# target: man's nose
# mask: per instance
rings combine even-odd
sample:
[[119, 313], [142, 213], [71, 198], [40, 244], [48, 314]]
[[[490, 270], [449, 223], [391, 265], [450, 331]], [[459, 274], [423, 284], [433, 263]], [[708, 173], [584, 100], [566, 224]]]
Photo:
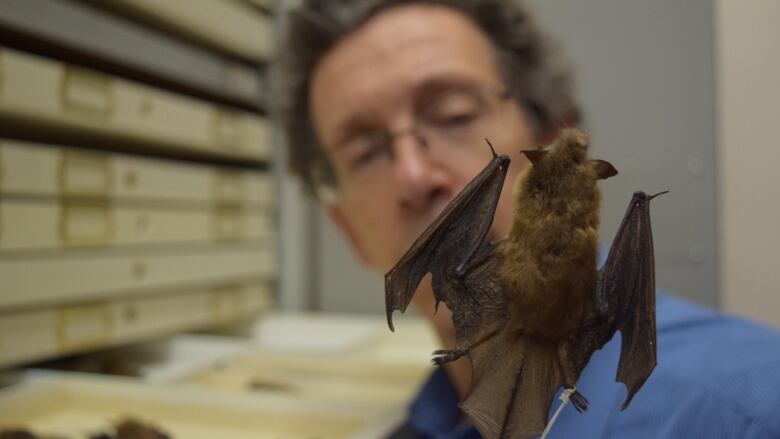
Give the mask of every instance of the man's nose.
[[399, 199], [402, 209], [411, 212], [426, 210], [434, 200], [445, 192], [446, 186], [446, 178], [443, 174], [442, 170], [438, 169], [425, 140], [413, 133], [408, 133], [407, 135], [399, 136], [394, 139], [395, 158], [394, 163], [394, 180], [399, 192]]

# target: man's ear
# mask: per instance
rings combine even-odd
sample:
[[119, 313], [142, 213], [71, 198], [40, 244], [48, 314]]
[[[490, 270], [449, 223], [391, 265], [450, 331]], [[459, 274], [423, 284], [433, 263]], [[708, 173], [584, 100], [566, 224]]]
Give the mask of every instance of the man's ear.
[[328, 215], [346, 238], [353, 252], [364, 266], [371, 267], [369, 258], [363, 247], [361, 242], [354, 230], [350, 222], [345, 215], [341, 207], [336, 204], [326, 203], [323, 206]]

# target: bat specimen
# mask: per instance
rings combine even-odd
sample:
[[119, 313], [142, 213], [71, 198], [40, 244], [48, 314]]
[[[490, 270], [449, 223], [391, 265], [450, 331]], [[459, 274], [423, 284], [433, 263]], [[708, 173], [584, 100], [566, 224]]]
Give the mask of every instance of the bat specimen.
[[117, 424], [115, 428], [115, 434], [107, 433], [101, 433], [91, 436], [91, 439], [170, 439], [171, 437], [166, 433], [154, 427], [132, 419], [127, 419]]
[[649, 213], [650, 196], [636, 191], [601, 271], [597, 266], [599, 211], [602, 198], [596, 182], [618, 173], [607, 161], [587, 159], [588, 137], [577, 130], [565, 130], [552, 146], [542, 150], [523, 151], [531, 163], [518, 178], [514, 188], [513, 226], [507, 238], [494, 244], [487, 239], [510, 160], [506, 155], [498, 155], [466, 186], [425, 231], [385, 278], [387, 322], [393, 331], [392, 311], [405, 311], [422, 278], [430, 272], [436, 303], [445, 302], [452, 312], [456, 336], [455, 349], [434, 351], [433, 362], [440, 365], [466, 355], [472, 364], [472, 383], [461, 407], [485, 438], [529, 438], [540, 434], [547, 423], [551, 402], [561, 387], [579, 412], [587, 410], [588, 401], [574, 386], [592, 354], [610, 340], [618, 329], [623, 339], [616, 380], [625, 384], [629, 393], [621, 409], [625, 409], [656, 365], [654, 258]]

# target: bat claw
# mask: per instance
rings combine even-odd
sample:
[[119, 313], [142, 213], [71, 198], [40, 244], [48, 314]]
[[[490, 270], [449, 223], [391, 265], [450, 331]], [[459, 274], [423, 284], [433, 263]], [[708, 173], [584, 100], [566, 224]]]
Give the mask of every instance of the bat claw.
[[494, 158], [498, 156], [497, 155], [492, 144], [489, 140], [490, 139], [485, 138], [486, 143], [488, 144], [490, 148]]
[[445, 350], [436, 350], [432, 353], [433, 357], [431, 358], [432, 363], [439, 366], [453, 361], [467, 354], [467, 351], [459, 349], [453, 350]]

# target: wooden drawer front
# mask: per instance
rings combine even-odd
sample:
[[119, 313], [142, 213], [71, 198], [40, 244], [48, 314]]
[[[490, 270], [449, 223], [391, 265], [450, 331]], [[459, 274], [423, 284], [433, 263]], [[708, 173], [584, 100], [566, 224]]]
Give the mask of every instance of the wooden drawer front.
[[3, 200], [0, 204], [0, 251], [116, 245], [160, 244], [196, 242], [265, 240], [274, 236], [272, 218], [262, 211], [250, 211], [233, 207], [226, 207], [191, 211], [152, 209], [116, 206], [106, 203], [74, 202], [69, 201], [57, 203], [34, 201]]
[[[212, 289], [195, 289], [188, 291], [175, 291], [132, 299], [117, 298], [112, 300], [50, 309], [0, 314], [0, 366], [15, 364], [131, 341], [175, 331], [201, 327], [243, 319], [270, 306], [272, 300], [269, 288], [261, 281], [220, 286]], [[231, 315], [221, 314], [217, 318], [213, 309], [214, 297], [221, 294], [235, 294], [246, 298], [241, 307], [231, 308]]]
[[147, 254], [132, 256], [117, 252], [100, 251], [90, 255], [53, 258], [26, 258], [0, 259], [0, 310], [13, 307], [70, 302], [87, 298], [104, 297], [151, 287], [167, 288], [176, 286], [212, 284], [250, 277], [274, 277], [276, 272], [276, 259], [271, 247], [265, 248], [242, 246], [222, 249], [217, 248], [210, 252], [175, 254]]
[[132, 157], [124, 155], [78, 150], [7, 140], [0, 142], [0, 193], [31, 195], [76, 196], [108, 196], [119, 199], [156, 200], [207, 204], [220, 203], [263, 205], [273, 205], [275, 197], [272, 174], [265, 172], [257, 172]]
[[[160, 295], [132, 300], [125, 299], [112, 302], [112, 316], [114, 323], [114, 341], [125, 341], [197, 326], [206, 326], [231, 322], [244, 319], [271, 306], [272, 299], [269, 287], [261, 281], [223, 285], [186, 294], [176, 294]], [[230, 314], [216, 312], [213, 308], [215, 302], [214, 298], [222, 295], [231, 296], [239, 296], [243, 298], [240, 304], [230, 309]]]
[[141, 15], [156, 23], [161, 23], [182, 33], [238, 56], [259, 61], [269, 59], [274, 46], [274, 32], [273, 19], [255, 11], [250, 7], [239, 2], [216, 0], [113, 0], [111, 7], [130, 11], [135, 15]]
[[260, 286], [254, 285], [249, 286], [238, 284], [236, 285], [227, 285], [213, 288], [208, 294], [208, 308], [210, 312], [210, 318], [212, 323], [222, 323], [234, 321], [243, 318], [249, 313], [255, 312], [270, 307], [272, 300], [267, 286], [263, 285]]
[[75, 375], [52, 372], [35, 371], [22, 377], [24, 381], [0, 392], [0, 429], [25, 426], [39, 437], [57, 437], [82, 438], [95, 437], [95, 432], [113, 431], [112, 425], [127, 417], [131, 417], [152, 425], [165, 432], [168, 437], [192, 439], [254, 439], [263, 438], [286, 439], [315, 438], [319, 439], [378, 438], [388, 437], [404, 419], [407, 404], [352, 402], [330, 402], [308, 401], [292, 396], [269, 393], [262, 395], [226, 395], [208, 390], [183, 387], [158, 386], [117, 377]]
[[249, 113], [238, 112], [105, 75], [4, 48], [0, 53], [0, 65], [2, 80], [0, 87], [0, 116], [43, 127], [57, 127], [80, 131], [86, 135], [105, 135], [173, 150], [199, 152], [211, 155], [244, 159], [265, 160], [270, 158], [272, 137], [269, 123], [266, 119]]

